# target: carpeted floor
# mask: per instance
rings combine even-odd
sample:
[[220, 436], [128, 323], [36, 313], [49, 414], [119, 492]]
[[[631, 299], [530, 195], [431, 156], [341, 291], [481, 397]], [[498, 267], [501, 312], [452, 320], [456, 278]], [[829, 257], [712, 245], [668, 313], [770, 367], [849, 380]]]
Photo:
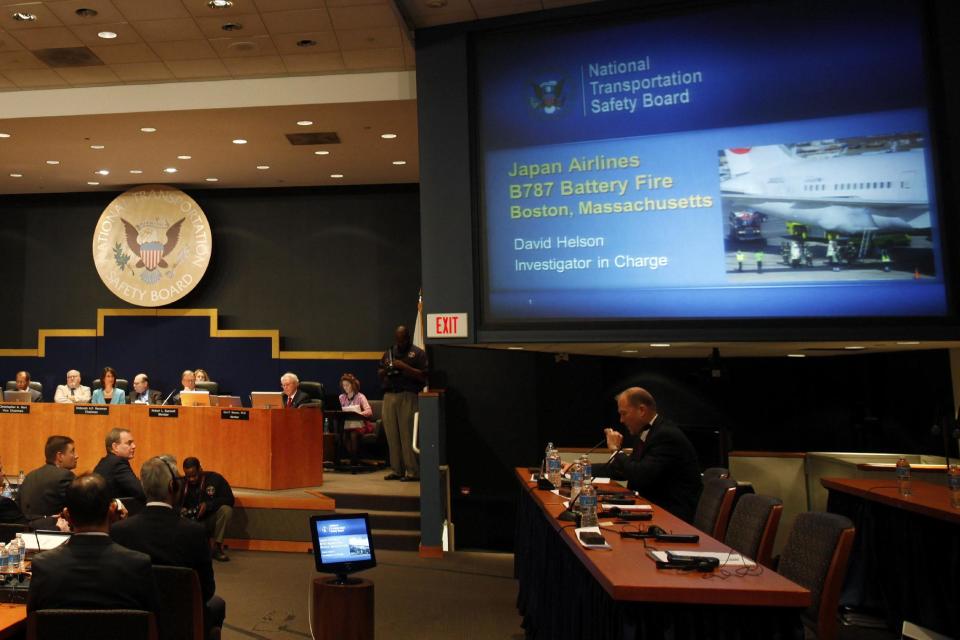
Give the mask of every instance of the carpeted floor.
[[[522, 640], [523, 634], [515, 605], [517, 587], [513, 577], [513, 556], [508, 554], [461, 552], [446, 555], [442, 560], [421, 559], [413, 552], [377, 551], [378, 567], [358, 575], [374, 581], [376, 609], [375, 632], [377, 637], [400, 640], [462, 638]], [[311, 637], [308, 619], [308, 598], [310, 583], [317, 576], [312, 555], [233, 551], [230, 563], [216, 563], [217, 592], [227, 601], [227, 618], [223, 636], [224, 640], [263, 639], [299, 639]]]

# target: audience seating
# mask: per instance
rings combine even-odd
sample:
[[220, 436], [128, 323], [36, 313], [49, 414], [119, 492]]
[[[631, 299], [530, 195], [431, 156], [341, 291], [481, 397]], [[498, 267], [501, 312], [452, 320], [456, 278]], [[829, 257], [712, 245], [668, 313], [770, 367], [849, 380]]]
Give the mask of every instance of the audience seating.
[[694, 517], [694, 526], [718, 540], [724, 539], [729, 518], [733, 508], [737, 490], [737, 482], [731, 479], [718, 478], [704, 482], [704, 487]]
[[783, 509], [782, 501], [777, 498], [752, 494], [747, 494], [740, 497], [732, 513], [726, 533], [724, 542], [729, 546], [766, 567], [772, 567], [771, 560], [773, 546]]
[[212, 396], [220, 395], [219, 388], [219, 383], [212, 381], [201, 381], [195, 383], [196, 390], [201, 391], [206, 391]]
[[[43, 392], [43, 387], [42, 383], [34, 381], [30, 381], [28, 384], [29, 388], [33, 389], [41, 393]], [[13, 381], [7, 381], [5, 385], [5, 390], [9, 391], [13, 391], [17, 389], [16, 382], [15, 380]]]
[[198, 576], [192, 568], [154, 565], [153, 570], [160, 596], [157, 620], [160, 640], [204, 640], [204, 608]]
[[[126, 393], [128, 389], [129, 383], [127, 379], [120, 378], [116, 378], [115, 383], [115, 388], [122, 389]], [[91, 383], [91, 391], [98, 389], [102, 387], [102, 383], [100, 378], [96, 378]]]
[[323, 408], [324, 390], [324, 386], [322, 383], [313, 381], [301, 381], [299, 385], [299, 390], [307, 394], [310, 398], [309, 402], [302, 404], [301, 407], [310, 407]]
[[703, 481], [706, 482], [713, 479], [719, 479], [732, 478], [729, 469], [721, 467], [711, 467], [704, 470], [702, 474]]
[[114, 638], [126, 640], [158, 640], [155, 616], [151, 612], [136, 610], [114, 610], [51, 609], [31, 612], [28, 618], [27, 640], [101, 640], [105, 638]]
[[782, 552], [777, 570], [780, 574], [810, 590], [813, 604], [802, 614], [803, 625], [819, 639], [834, 639], [838, 632], [838, 602], [846, 572], [855, 532], [852, 522], [842, 515], [820, 512], [807, 512], [798, 515]]

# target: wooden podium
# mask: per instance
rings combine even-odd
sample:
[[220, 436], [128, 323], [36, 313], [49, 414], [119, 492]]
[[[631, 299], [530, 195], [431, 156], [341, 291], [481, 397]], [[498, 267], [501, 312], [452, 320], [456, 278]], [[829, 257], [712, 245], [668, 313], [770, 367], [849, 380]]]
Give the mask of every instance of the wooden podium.
[[370, 580], [356, 579], [347, 583], [338, 583], [335, 578], [314, 578], [313, 587], [311, 626], [315, 640], [374, 640], [374, 585]]

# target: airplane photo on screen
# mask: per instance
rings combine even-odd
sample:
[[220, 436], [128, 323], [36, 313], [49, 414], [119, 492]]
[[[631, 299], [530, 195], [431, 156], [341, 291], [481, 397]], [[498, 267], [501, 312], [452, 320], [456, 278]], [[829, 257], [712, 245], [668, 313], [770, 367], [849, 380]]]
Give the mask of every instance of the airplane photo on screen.
[[928, 197], [924, 137], [918, 133], [900, 133], [888, 135], [824, 140], [800, 143], [722, 149], [719, 154], [719, 172], [726, 236], [725, 267], [731, 282], [838, 281], [904, 279], [928, 279], [936, 275], [931, 240], [931, 205]]

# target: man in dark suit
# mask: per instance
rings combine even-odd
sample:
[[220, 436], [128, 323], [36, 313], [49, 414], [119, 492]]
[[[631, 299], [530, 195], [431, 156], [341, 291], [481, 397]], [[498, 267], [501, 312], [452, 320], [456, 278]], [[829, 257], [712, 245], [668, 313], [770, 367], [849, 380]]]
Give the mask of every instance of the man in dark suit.
[[291, 372], [287, 372], [281, 376], [281, 385], [283, 392], [283, 406], [286, 408], [297, 408], [311, 399], [306, 393], [299, 390], [299, 380], [297, 376]]
[[73, 440], [67, 436], [55, 435], [48, 438], [45, 447], [45, 456], [46, 464], [30, 472], [26, 477], [18, 492], [18, 501], [23, 512], [30, 520], [59, 516], [65, 504], [66, 490], [76, 477], [72, 470], [77, 467], [78, 457]]
[[139, 514], [115, 523], [111, 529], [111, 537], [121, 545], [148, 554], [154, 564], [190, 568], [197, 572], [203, 599], [206, 604], [204, 621], [208, 636], [217, 636], [225, 617], [225, 601], [215, 594], [215, 579], [207, 539], [207, 532], [201, 524], [180, 517], [179, 512], [185, 478], [179, 473], [175, 459], [169, 456], [157, 456], [142, 464], [140, 476], [148, 502], [146, 508]]
[[73, 526], [74, 534], [67, 543], [57, 548], [39, 553], [34, 557], [27, 606], [28, 610], [76, 608], [85, 609], [130, 609], [157, 612], [158, 594], [149, 556], [114, 543], [108, 535], [110, 523], [115, 516], [117, 507], [103, 479], [95, 474], [83, 474], [72, 482], [66, 491], [66, 517]]
[[637, 492], [645, 498], [688, 522], [692, 522], [702, 488], [702, 480], [695, 451], [691, 443], [677, 426], [658, 415], [655, 400], [649, 392], [639, 387], [631, 387], [617, 396], [618, 408], [621, 423], [626, 426], [633, 441], [633, 452], [629, 455], [622, 451], [623, 435], [614, 429], [605, 429], [608, 447], [615, 452], [608, 463], [593, 466], [593, 475], [597, 477], [607, 476], [628, 481], [628, 488]]
[[141, 404], [158, 405], [162, 403], [163, 399], [160, 392], [150, 389], [148, 376], [144, 373], [139, 373], [134, 377], [133, 384], [134, 391], [128, 396], [127, 400], [128, 404]]
[[24, 370], [17, 372], [15, 379], [17, 391], [29, 391], [30, 395], [30, 402], [42, 402], [42, 396], [41, 392], [30, 387], [31, 376], [29, 372]]
[[94, 472], [102, 476], [106, 482], [113, 498], [135, 498], [142, 506], [145, 502], [145, 498], [141, 484], [131, 468], [130, 461], [134, 458], [136, 445], [129, 430], [114, 427], [107, 435], [105, 440], [106, 454], [95, 467]]

